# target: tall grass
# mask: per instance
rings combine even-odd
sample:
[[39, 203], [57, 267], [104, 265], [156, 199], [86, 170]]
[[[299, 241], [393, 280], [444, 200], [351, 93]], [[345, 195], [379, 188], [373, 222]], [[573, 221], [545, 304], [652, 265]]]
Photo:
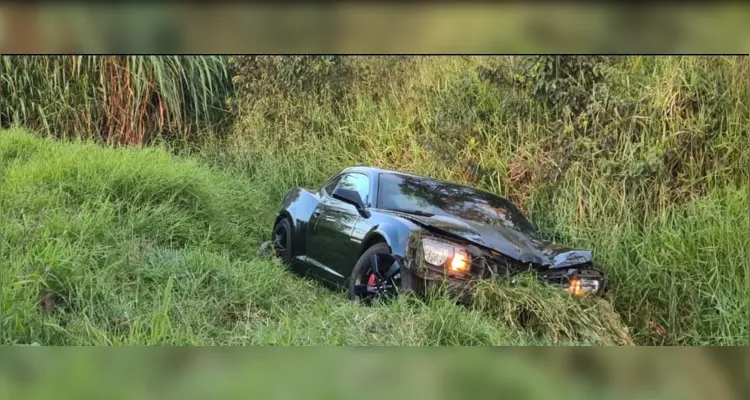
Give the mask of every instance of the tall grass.
[[[251, 57], [229, 58], [234, 83], [232, 135], [201, 135], [195, 156], [213, 168], [171, 158], [160, 150], [114, 152], [87, 146], [55, 146], [16, 134], [0, 133], [0, 168], [5, 168], [0, 204], [8, 222], [2, 225], [11, 268], [3, 276], [3, 341], [55, 343], [494, 344], [583, 343], [622, 344], [632, 339], [638, 344], [747, 344], [750, 225], [747, 215], [750, 156], [749, 59], [734, 57], [633, 57], [572, 59], [565, 57]], [[290, 186], [316, 187], [337, 170], [355, 163], [389, 167], [481, 187], [514, 200], [549, 239], [591, 249], [612, 280], [611, 303], [619, 317], [608, 312], [602, 304], [575, 304], [539, 289], [488, 288], [475, 310], [458, 309], [447, 303], [413, 308], [405, 302], [369, 310], [352, 305], [255, 257], [254, 248], [267, 237], [277, 201]], [[21, 114], [29, 103], [14, 99], [14, 112], [30, 126], [48, 125], [55, 136], [86, 136], [88, 119], [104, 124], [99, 134], [140, 119], [106, 120], [93, 99], [79, 112]], [[66, 86], [42, 85], [44, 96], [30, 83], [15, 92], [17, 98], [45, 99], [46, 93], [83, 93], [87, 90], [49, 91]], [[531, 309], [536, 322], [531, 327], [518, 325], [517, 311]], [[625, 341], [617, 318], [629, 328]], [[122, 79], [105, 86], [122, 88]], [[46, 315], [45, 303], [58, 312]], [[137, 128], [128, 137], [139, 139]]]
[[[374, 60], [354, 57], [345, 59], [347, 83], [339, 98], [311, 95], [274, 95], [247, 102], [233, 137], [227, 142], [204, 147], [203, 155], [220, 165], [238, 170], [255, 179], [273, 179], [276, 185], [268, 185], [275, 199], [290, 185], [315, 187], [337, 170], [351, 164], [376, 165], [448, 179], [494, 191], [519, 203], [546, 236], [554, 240], [592, 249], [613, 280], [613, 303], [640, 344], [738, 344], [747, 342], [747, 252], [750, 229], [747, 216], [750, 112], [747, 101], [750, 61], [746, 58], [722, 57], [632, 57], [597, 60], [594, 67], [602, 77], [592, 82], [574, 72], [561, 82], [565, 66], [543, 58], [471, 57], [440, 57], [405, 60], [384, 57]], [[575, 97], [556, 90], [561, 86], [584, 93]], [[398, 79], [393, 78], [389, 65], [397, 66]], [[532, 63], [532, 75], [523, 63]]]
[[0, 61], [0, 117], [5, 126], [19, 124], [52, 136], [95, 138], [111, 143], [143, 145], [159, 138], [186, 138], [207, 125], [218, 125], [224, 117], [224, 98], [230, 85], [225, 60], [221, 57], [127, 56], [1, 56]]
[[[160, 149], [105, 149], [92, 144], [61, 144], [17, 131], [1, 131], [0, 136], [0, 255], [0, 342], [53, 345], [130, 344], [380, 345], [629, 344], [629, 338], [606, 302], [576, 302], [558, 290], [521, 288], [508, 290], [533, 291], [536, 304], [507, 304], [500, 308], [490, 301], [468, 310], [440, 297], [428, 305], [404, 298], [394, 303], [365, 307], [347, 301], [343, 295], [293, 275], [277, 262], [256, 256], [258, 245], [268, 237], [268, 221], [273, 215], [269, 193], [277, 184], [272, 177], [248, 181], [229, 172], [213, 171], [190, 160], [179, 159]], [[533, 329], [510, 325], [523, 308], [540, 316]], [[595, 314], [586, 316], [587, 325], [573, 315], [585, 315], [588, 308], [599, 310], [604, 317]]]

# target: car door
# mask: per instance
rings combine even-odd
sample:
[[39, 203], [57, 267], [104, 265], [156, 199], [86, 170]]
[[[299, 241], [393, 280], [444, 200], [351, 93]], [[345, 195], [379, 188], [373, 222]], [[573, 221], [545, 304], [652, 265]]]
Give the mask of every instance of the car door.
[[359, 243], [351, 240], [351, 233], [357, 222], [361, 217], [355, 206], [333, 198], [331, 194], [335, 188], [343, 188], [357, 190], [367, 207], [369, 204], [370, 181], [368, 175], [361, 173], [346, 173], [337, 181], [333, 187], [324, 187], [322, 191], [322, 200], [316, 208], [310, 221], [311, 230], [308, 235], [306, 245], [307, 253], [311, 263], [323, 272], [319, 277], [336, 282], [340, 282], [349, 277], [343, 275], [342, 271], [352, 270], [349, 265], [359, 248]]

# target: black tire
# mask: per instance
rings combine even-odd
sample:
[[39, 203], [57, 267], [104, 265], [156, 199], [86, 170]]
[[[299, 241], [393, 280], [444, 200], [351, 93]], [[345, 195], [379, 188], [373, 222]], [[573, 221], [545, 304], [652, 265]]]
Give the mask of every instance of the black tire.
[[293, 255], [292, 250], [293, 243], [292, 242], [292, 225], [288, 218], [284, 218], [276, 223], [272, 232], [271, 238], [273, 245], [274, 255], [282, 260], [285, 264], [291, 264]]
[[[349, 279], [348, 288], [349, 300], [358, 301], [368, 304], [379, 298], [394, 298], [403, 293], [413, 291], [415, 278], [411, 272], [407, 269], [393, 256], [389, 247], [386, 243], [377, 243], [369, 248], [361, 255], [356, 264]], [[363, 286], [372, 287], [384, 286], [386, 290], [367, 291], [365, 294]], [[373, 274], [372, 257], [377, 259], [379, 274]], [[367, 285], [370, 279], [375, 279], [375, 285]], [[391, 272], [391, 267], [397, 268]]]

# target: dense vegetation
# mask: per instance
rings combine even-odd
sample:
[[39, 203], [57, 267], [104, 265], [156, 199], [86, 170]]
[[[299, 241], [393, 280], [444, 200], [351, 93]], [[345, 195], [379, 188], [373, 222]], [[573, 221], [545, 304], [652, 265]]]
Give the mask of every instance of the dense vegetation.
[[[745, 344], [748, 337], [748, 180], [750, 112], [747, 103], [750, 59], [729, 57], [281, 57], [77, 59], [76, 58], [2, 58], [0, 110], [4, 122], [58, 138], [92, 138], [111, 144], [159, 145], [143, 149], [106, 148], [92, 143], [58, 143], [14, 129], [0, 133], [0, 207], [5, 217], [0, 227], [2, 262], [0, 273], [0, 338], [4, 342], [59, 344], [114, 343], [437, 344], [631, 343], [646, 344]], [[614, 281], [608, 301], [576, 301], [533, 284], [513, 289], [489, 284], [470, 310], [440, 299], [425, 305], [405, 300], [372, 308], [346, 303], [342, 296], [286, 272], [277, 262], [257, 258], [257, 245], [267, 237], [277, 200], [292, 185], [314, 187], [340, 168], [354, 163], [384, 166], [475, 185], [514, 199], [550, 239], [590, 248]], [[142, 80], [140, 91], [123, 90], [111, 71]], [[63, 80], [68, 67], [85, 79]], [[523, 309], [534, 317], [522, 326], [518, 316]], [[121, 93], [115, 103], [107, 93]]]
[[68, 57], [50, 56], [28, 57], [2, 56], [0, 62], [0, 115], [4, 126], [17, 122], [44, 134], [67, 138], [98, 138], [108, 143], [141, 145], [164, 137], [187, 139], [190, 132], [202, 127], [219, 127], [227, 116], [223, 106], [224, 96], [231, 88], [225, 60], [220, 57], [174, 56], [166, 57], [148, 56], [72, 56]]

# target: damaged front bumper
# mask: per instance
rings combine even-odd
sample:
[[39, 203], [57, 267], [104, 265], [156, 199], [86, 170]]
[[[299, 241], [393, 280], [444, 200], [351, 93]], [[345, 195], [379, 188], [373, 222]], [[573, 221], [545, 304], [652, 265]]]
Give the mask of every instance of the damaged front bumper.
[[584, 264], [584, 265], [567, 268], [547, 270], [539, 273], [540, 278], [548, 283], [561, 286], [568, 292], [577, 296], [592, 295], [601, 295], [607, 292], [608, 288], [607, 281], [602, 270], [593, 264]]
[[[403, 262], [408, 270], [427, 287], [444, 286], [452, 293], [457, 294], [461, 297], [470, 296], [477, 282], [484, 279], [507, 278], [513, 284], [521, 273], [533, 273], [540, 281], [560, 287], [575, 296], [602, 295], [609, 289], [603, 271], [593, 264], [589, 263], [563, 268], [548, 268], [519, 262], [494, 251], [490, 251], [468, 243], [459, 243], [450, 239], [434, 235], [424, 236], [410, 237], [409, 251]], [[454, 267], [458, 263], [454, 263], [449, 254], [445, 259], [425, 253], [424, 241], [443, 243], [445, 248], [452, 246], [462, 249], [468, 256], [468, 267], [458, 272]], [[463, 254], [456, 250], [455, 255]]]

